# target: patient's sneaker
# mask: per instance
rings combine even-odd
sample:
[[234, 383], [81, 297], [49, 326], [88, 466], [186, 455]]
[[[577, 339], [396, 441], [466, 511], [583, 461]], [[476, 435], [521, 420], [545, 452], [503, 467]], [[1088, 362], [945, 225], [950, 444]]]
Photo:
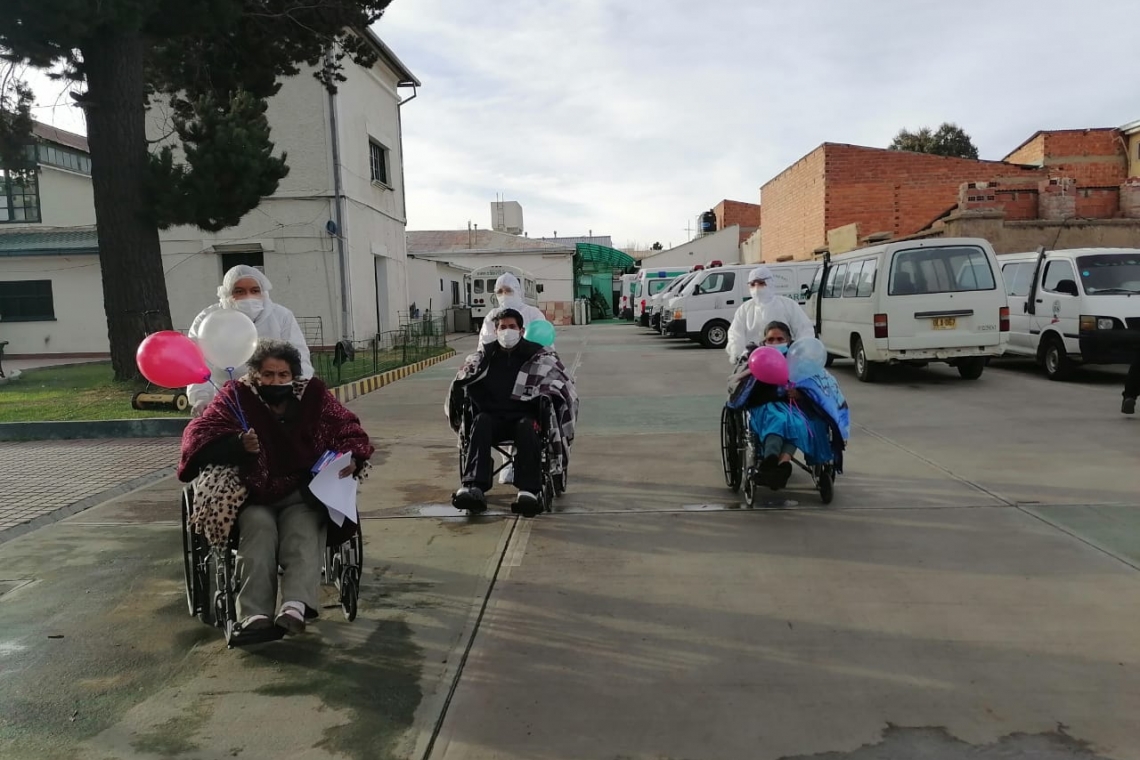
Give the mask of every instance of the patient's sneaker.
[[465, 510], [472, 514], [476, 514], [485, 511], [487, 507], [486, 498], [483, 492], [479, 488], [472, 486], [463, 486], [452, 496], [452, 503], [455, 508], [461, 510]]
[[519, 490], [516, 501], [511, 506], [512, 512], [527, 517], [533, 517], [537, 515], [541, 512], [541, 506], [538, 497], [529, 492]]

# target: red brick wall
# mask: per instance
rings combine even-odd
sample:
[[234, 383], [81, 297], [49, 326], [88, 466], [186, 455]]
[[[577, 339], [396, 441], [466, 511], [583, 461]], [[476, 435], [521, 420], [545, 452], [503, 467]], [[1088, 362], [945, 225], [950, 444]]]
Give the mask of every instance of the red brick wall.
[[[944, 157], [847, 145], [828, 145], [826, 169], [828, 192], [825, 219], [826, 230], [857, 222], [862, 236], [880, 232], [890, 232], [896, 237], [910, 235], [924, 228], [939, 215], [958, 204], [960, 186], [966, 182], [995, 182], [1017, 184], [1019, 180], [1043, 178], [1045, 173], [1038, 169], [1026, 169], [998, 162]], [[767, 223], [772, 224], [774, 212], [765, 197]], [[766, 259], [768, 251], [765, 240]]]
[[1120, 209], [1120, 187], [1091, 187], [1089, 188], [1081, 188], [1077, 191], [1076, 206], [1076, 216], [1085, 219], [1107, 219], [1117, 217]]
[[1045, 141], [1046, 133], [1039, 132], [1003, 159], [1009, 163], [1039, 166], [1043, 164], [1045, 157]]
[[827, 146], [820, 146], [764, 185], [761, 192], [764, 221], [761, 227], [761, 242], [764, 260], [772, 262], [783, 256], [792, 255], [798, 259], [810, 258], [813, 250], [824, 245], [826, 241], [825, 212], [825, 154]]
[[1120, 189], [1120, 211], [1122, 216], [1133, 219], [1140, 218], [1140, 179], [1132, 179], [1122, 185]]
[[959, 211], [1004, 211], [1006, 220], [1011, 221], [1037, 219], [1039, 198], [1037, 183], [1034, 179], [1032, 182], [1010, 183], [966, 183], [961, 186], [959, 197]]
[[723, 200], [714, 209], [717, 221], [717, 229], [721, 230], [734, 225], [738, 225], [742, 228], [758, 228], [761, 224], [761, 205], [729, 200]]
[[1094, 130], [1069, 130], [1044, 133], [1044, 162], [1051, 176], [1073, 178], [1080, 187], [1100, 187], [1119, 186], [1127, 178], [1128, 170], [1126, 149], [1116, 129], [1098, 129]]

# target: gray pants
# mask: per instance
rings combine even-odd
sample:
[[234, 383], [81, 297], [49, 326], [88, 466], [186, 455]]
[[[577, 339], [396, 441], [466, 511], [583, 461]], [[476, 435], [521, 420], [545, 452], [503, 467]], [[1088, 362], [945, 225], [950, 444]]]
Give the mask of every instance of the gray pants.
[[253, 615], [273, 616], [277, 607], [278, 589], [278, 565], [283, 571], [280, 588], [282, 601], [302, 602], [313, 611], [317, 611], [319, 586], [325, 551], [326, 531], [326, 513], [305, 503], [299, 492], [295, 492], [273, 505], [247, 505], [238, 514], [239, 539], [236, 565], [241, 584], [236, 597], [236, 611], [239, 622]]
[[761, 458], [778, 457], [785, 454], [789, 456], [793, 456], [798, 448], [794, 444], [775, 434], [768, 434], [762, 443]]

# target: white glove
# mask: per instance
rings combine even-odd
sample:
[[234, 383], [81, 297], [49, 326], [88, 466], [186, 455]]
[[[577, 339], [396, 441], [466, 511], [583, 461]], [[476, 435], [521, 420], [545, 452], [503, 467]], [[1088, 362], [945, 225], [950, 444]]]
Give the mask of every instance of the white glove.
[[208, 401], [198, 401], [193, 406], [191, 410], [191, 417], [194, 418], [200, 417], [204, 412], [208, 405]]

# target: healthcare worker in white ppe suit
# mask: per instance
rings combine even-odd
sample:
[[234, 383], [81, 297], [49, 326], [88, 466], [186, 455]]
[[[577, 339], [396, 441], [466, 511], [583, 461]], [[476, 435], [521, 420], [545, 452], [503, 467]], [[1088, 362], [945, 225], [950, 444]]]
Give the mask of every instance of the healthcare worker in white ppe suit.
[[763, 345], [765, 328], [774, 321], [782, 322], [790, 327], [792, 341], [815, 337], [814, 326], [801, 306], [793, 300], [775, 292], [773, 271], [768, 267], [761, 264], [749, 273], [749, 286], [751, 298], [737, 309], [730, 328], [726, 350], [731, 364], [736, 365], [744, 355], [748, 344]]
[[519, 312], [523, 317], [525, 325], [540, 321], [547, 321], [545, 316], [541, 310], [524, 302], [522, 295], [522, 286], [516, 275], [509, 273], [505, 273], [496, 280], [495, 291], [498, 307], [490, 311], [485, 318], [481, 330], [479, 340], [479, 351], [484, 344], [497, 342], [497, 332], [493, 321], [499, 309], [511, 308]]
[[[541, 310], [525, 303], [522, 296], [522, 285], [513, 273], [505, 273], [496, 280], [495, 291], [498, 306], [487, 314], [484, 320], [479, 337], [479, 349], [481, 353], [484, 344], [497, 342], [497, 332], [494, 320], [500, 309], [510, 308], [516, 310], [523, 316], [524, 326], [539, 321], [548, 321]], [[501, 484], [513, 483], [514, 467], [509, 465], [502, 469], [499, 478]]]
[[[301, 329], [293, 313], [287, 308], [271, 301], [269, 295], [272, 285], [265, 275], [254, 267], [239, 265], [227, 271], [217, 292], [219, 302], [209, 306], [196, 317], [188, 333], [190, 338], [196, 340], [202, 323], [208, 315], [219, 309], [236, 309], [250, 318], [256, 327], [259, 338], [284, 340], [296, 347], [301, 355], [302, 378], [313, 377], [310, 353]], [[209, 382], [187, 386], [187, 395], [194, 417], [199, 416], [215, 395], [215, 389]], [[226, 370], [210, 365], [213, 382], [220, 387], [230, 378]], [[245, 366], [233, 369], [235, 379], [246, 373]]]

